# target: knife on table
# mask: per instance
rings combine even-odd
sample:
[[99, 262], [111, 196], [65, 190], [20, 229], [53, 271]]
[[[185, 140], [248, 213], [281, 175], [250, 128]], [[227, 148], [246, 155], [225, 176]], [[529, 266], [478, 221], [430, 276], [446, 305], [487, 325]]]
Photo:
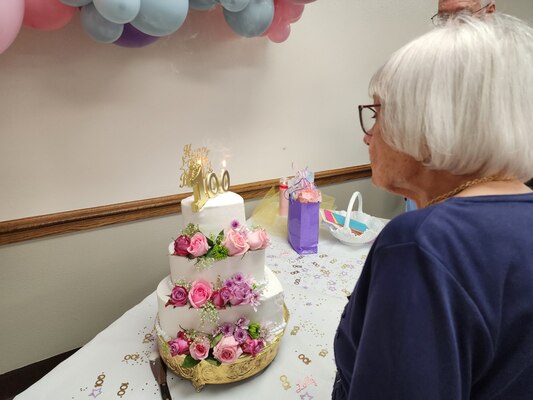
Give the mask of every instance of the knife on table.
[[163, 400], [172, 400], [167, 383], [166, 371], [166, 367], [158, 353], [155, 352], [150, 355], [150, 366], [153, 374], [160, 388], [161, 396]]

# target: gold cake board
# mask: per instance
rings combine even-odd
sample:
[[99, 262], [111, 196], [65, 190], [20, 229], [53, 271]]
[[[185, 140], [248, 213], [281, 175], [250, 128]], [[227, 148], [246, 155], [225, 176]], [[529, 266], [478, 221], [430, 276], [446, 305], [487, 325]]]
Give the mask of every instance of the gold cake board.
[[[191, 368], [181, 368], [186, 355], [177, 355], [173, 357], [170, 353], [170, 347], [165, 339], [158, 333], [158, 346], [161, 357], [169, 369], [179, 376], [191, 381], [197, 392], [200, 392], [206, 384], [220, 384], [231, 383], [243, 380], [253, 376], [265, 369], [274, 359], [277, 354], [285, 329], [276, 335], [272, 341], [258, 354], [254, 357], [247, 355], [239, 357], [234, 363], [217, 366], [204, 361]], [[284, 303], [284, 320], [287, 325], [289, 316], [289, 311]]]

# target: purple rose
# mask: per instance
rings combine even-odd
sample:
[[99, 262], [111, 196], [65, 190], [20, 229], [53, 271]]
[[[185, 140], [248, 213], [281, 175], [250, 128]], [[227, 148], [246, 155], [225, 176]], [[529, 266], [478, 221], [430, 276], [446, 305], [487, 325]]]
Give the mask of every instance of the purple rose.
[[225, 323], [221, 324], [219, 328], [221, 333], [225, 336], [229, 336], [233, 335], [235, 328], [235, 327], [232, 323], [227, 322]]
[[230, 301], [230, 302], [233, 306], [243, 304], [248, 304], [250, 300], [251, 294], [251, 290], [245, 286], [246, 287], [235, 287], [233, 291], [232, 292], [233, 295]]
[[245, 343], [246, 342], [248, 338], [248, 334], [246, 330], [240, 327], [237, 327], [234, 332], [233, 336], [238, 343], [241, 344]]
[[254, 357], [263, 350], [264, 346], [264, 341], [260, 339], [253, 339], [249, 337], [248, 338], [243, 347], [243, 352], [246, 353], [251, 354], [252, 357]]
[[226, 303], [222, 297], [220, 293], [220, 290], [215, 290], [212, 294], [211, 299], [214, 305], [217, 309], [221, 309], [225, 308]]
[[184, 235], [180, 235], [174, 242], [174, 255], [181, 256], [188, 256], [189, 254], [188, 250], [187, 250], [190, 245], [190, 239], [188, 236]]
[[181, 332], [178, 332], [177, 338], [168, 342], [170, 348], [170, 352], [173, 357], [177, 355], [187, 354], [189, 351], [190, 342], [183, 331], [179, 331]]
[[183, 306], [187, 304], [188, 296], [188, 292], [186, 288], [182, 286], [175, 286], [172, 290], [170, 297], [167, 303], [166, 302], [166, 306], [171, 305], [174, 307], [178, 307]]

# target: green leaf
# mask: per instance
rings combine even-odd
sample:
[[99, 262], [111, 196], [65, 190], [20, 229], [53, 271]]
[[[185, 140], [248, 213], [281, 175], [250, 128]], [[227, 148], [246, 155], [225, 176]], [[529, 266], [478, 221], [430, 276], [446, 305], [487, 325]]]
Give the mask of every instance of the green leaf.
[[222, 241], [224, 237], [224, 230], [221, 230], [218, 235], [216, 240], [217, 244], [220, 244]]
[[210, 248], [212, 248], [215, 244], [211, 238], [210, 237], [206, 237], [207, 242]]
[[205, 361], [215, 366], [220, 366], [221, 364], [221, 362], [210, 356], [206, 358]]
[[212, 339], [211, 344], [211, 348], [214, 348], [220, 341], [223, 337], [223, 335], [224, 334], [220, 333]]
[[182, 364], [182, 368], [191, 368], [195, 366], [199, 363], [200, 363], [200, 360], [195, 360], [191, 355], [187, 355], [184, 360]]

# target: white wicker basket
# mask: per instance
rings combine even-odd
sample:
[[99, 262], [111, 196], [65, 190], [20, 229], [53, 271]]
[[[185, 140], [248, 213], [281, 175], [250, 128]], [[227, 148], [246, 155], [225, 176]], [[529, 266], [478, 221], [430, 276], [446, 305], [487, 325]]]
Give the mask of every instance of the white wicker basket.
[[[333, 236], [345, 244], [354, 246], [370, 244], [375, 240], [379, 233], [384, 228], [385, 223], [380, 219], [367, 214], [362, 211], [363, 204], [361, 194], [357, 191], [353, 193], [348, 205], [347, 211], [334, 211], [337, 213], [345, 217], [344, 227], [340, 227], [337, 225], [326, 220], [322, 210], [321, 213], [322, 221], [324, 222], [331, 232]], [[368, 226], [368, 229], [359, 235], [352, 232], [349, 226], [350, 219], [358, 221]], [[357, 211], [352, 211], [356, 198], [358, 201], [358, 207]], [[347, 214], [350, 218], [346, 218]]]

